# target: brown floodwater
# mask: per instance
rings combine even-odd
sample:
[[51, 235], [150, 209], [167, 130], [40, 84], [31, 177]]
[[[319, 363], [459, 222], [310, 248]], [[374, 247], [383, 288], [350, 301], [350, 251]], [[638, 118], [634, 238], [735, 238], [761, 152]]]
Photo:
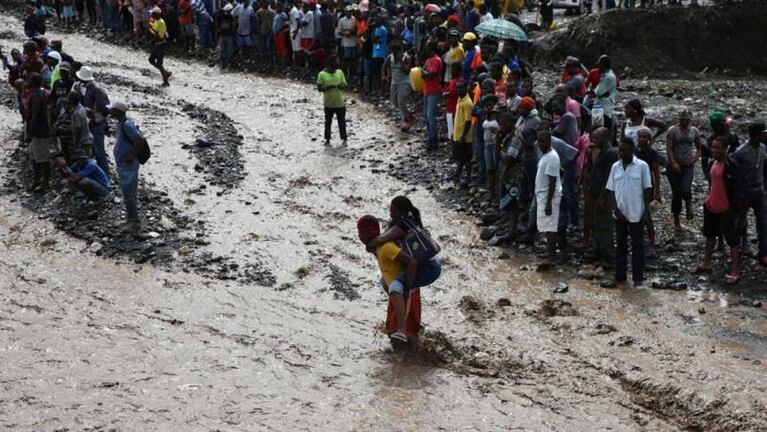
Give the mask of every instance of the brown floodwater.
[[[271, 287], [97, 257], [84, 242], [67, 236], [5, 194], [0, 195], [0, 430], [583, 430], [756, 430], [767, 427], [764, 395], [767, 390], [767, 316], [764, 309], [740, 305], [722, 294], [673, 292], [644, 289], [604, 290], [561, 271], [543, 276], [532, 271], [537, 257], [512, 253], [509, 260], [496, 259], [501, 252], [479, 240], [475, 221], [442, 205], [430, 192], [381, 173], [396, 155], [421, 151], [414, 136], [402, 136], [381, 108], [348, 96], [351, 137], [347, 146], [323, 146], [321, 97], [312, 85], [236, 72], [222, 73], [201, 63], [166, 60], [174, 74], [171, 88], [159, 88], [159, 74], [148, 70], [145, 53], [74, 34], [63, 36], [65, 51], [87, 63], [96, 62], [96, 76], [118, 76], [124, 80], [103, 83], [113, 100], [121, 99], [138, 107], [130, 112], [152, 143], [153, 157], [140, 173], [167, 193], [181, 212], [205, 222], [208, 244], [203, 250], [244, 265], [255, 263], [273, 272], [277, 282]], [[450, 355], [392, 353], [378, 327], [385, 318], [386, 299], [377, 284], [377, 265], [356, 238], [355, 219], [367, 213], [386, 218], [389, 199], [406, 193], [421, 210], [426, 224], [443, 245], [443, 277], [422, 292], [425, 327], [434, 345]], [[211, 185], [199, 193], [207, 178], [194, 169], [197, 159], [182, 144], [194, 144], [200, 124], [182, 111], [181, 100], [227, 114], [243, 137], [244, 179], [230, 192]], [[16, 112], [0, 106], [3, 158], [17, 143], [9, 137], [19, 124]], [[2, 15], [0, 26], [18, 32], [14, 38], [0, 40], [4, 46], [21, 45], [20, 22]], [[555, 306], [545, 313], [540, 302], [551, 299], [569, 301], [570, 307]], [[551, 294], [560, 281], [569, 285], [567, 294]], [[499, 298], [509, 299], [511, 306], [497, 306]]]

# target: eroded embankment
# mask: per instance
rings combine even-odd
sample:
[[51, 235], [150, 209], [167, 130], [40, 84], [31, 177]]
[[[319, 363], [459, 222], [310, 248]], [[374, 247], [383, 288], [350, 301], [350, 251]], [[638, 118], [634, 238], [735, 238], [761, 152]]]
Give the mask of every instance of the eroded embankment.
[[627, 66], [642, 73], [651, 73], [663, 76], [671, 72], [689, 71], [699, 72], [707, 68], [738, 75], [753, 73], [767, 74], [767, 52], [763, 45], [767, 37], [767, 2], [757, 1], [728, 2], [710, 7], [656, 7], [645, 9], [618, 9], [590, 15], [573, 21], [567, 27], [550, 33], [533, 42], [533, 59], [540, 64], [561, 64], [566, 56], [573, 55], [592, 66], [602, 54], [611, 55], [614, 65]]

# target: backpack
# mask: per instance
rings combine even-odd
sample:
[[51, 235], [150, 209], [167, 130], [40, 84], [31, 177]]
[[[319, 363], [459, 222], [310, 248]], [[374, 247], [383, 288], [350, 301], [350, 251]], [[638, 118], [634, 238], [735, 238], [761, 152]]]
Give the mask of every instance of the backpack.
[[137, 158], [141, 165], [145, 164], [149, 159], [151, 155], [150, 147], [148, 142], [145, 138], [145, 145], [140, 149], [138, 151], [130, 138], [124, 129], [124, 123], [121, 127], [123, 134], [130, 142], [136, 152]]
[[402, 244], [402, 249], [420, 264], [428, 261], [435, 257], [442, 249], [432, 238], [427, 230], [421, 226], [405, 218], [401, 218], [402, 222], [409, 228], [406, 236]]

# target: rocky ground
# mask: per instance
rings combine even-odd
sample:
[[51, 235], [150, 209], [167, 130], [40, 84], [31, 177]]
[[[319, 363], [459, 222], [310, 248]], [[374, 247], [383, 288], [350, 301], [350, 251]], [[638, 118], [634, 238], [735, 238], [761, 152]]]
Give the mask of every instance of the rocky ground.
[[[126, 99], [153, 146], [153, 158], [142, 170], [146, 224], [140, 238], [108, 237], [122, 219], [118, 193], [95, 212], [59, 189], [39, 197], [24, 192], [24, 168], [15, 139], [17, 115], [2, 93], [5, 172], [0, 200], [0, 238], [7, 250], [0, 255], [0, 283], [6, 297], [0, 305], [0, 358], [6, 366], [0, 374], [0, 425], [13, 430], [175, 429], [210, 430], [296, 429], [381, 430], [761, 430], [767, 428], [764, 406], [767, 318], [761, 306], [763, 271], [753, 267], [741, 291], [725, 292], [717, 285], [718, 275], [704, 281], [687, 274], [699, 239], [693, 226], [681, 241], [663, 229], [664, 258], [653, 266], [657, 278], [688, 284], [682, 291], [643, 289], [604, 290], [598, 287], [599, 270], [585, 268], [574, 251], [555, 274], [539, 275], [534, 270], [539, 247], [489, 247], [479, 236], [495, 218], [478, 188], [469, 196], [454, 190], [441, 177], [450, 170], [446, 149], [425, 156], [418, 131], [399, 133], [384, 101], [350, 95], [350, 144], [323, 148], [318, 139], [322, 127], [320, 96], [301, 81], [312, 73], [292, 71], [293, 82], [240, 72], [222, 74], [198, 62], [168, 61], [177, 78], [170, 89], [159, 88], [159, 76], [146, 69], [143, 52], [95, 41], [87, 34], [64, 35], [66, 50], [97, 68], [97, 75], [114, 97]], [[389, 198], [407, 192], [420, 206], [429, 227], [443, 246], [444, 276], [424, 293], [425, 350], [412, 354], [391, 353], [379, 331], [385, 304], [375, 280], [374, 262], [355, 240], [354, 219], [365, 212], [385, 216]], [[688, 80], [659, 80], [648, 78], [623, 83], [648, 98], [650, 111], [700, 98], [699, 85]], [[738, 96], [758, 108], [745, 89], [740, 97], [718, 79], [708, 78], [722, 87], [722, 100]], [[3, 44], [20, 44], [18, 31], [1, 34]], [[126, 243], [156, 252], [154, 256], [119, 249]], [[18, 21], [0, 15], [2, 27], [18, 29]], [[540, 71], [539, 82], [550, 82], [555, 73]], [[742, 84], [755, 91], [764, 87], [760, 80]]]

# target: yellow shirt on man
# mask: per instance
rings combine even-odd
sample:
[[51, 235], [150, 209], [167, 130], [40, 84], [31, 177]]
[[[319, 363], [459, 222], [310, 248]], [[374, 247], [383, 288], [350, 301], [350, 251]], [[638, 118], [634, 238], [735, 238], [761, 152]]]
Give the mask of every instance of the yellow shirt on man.
[[[472, 117], [471, 112], [473, 104], [468, 94], [457, 102], [455, 114], [454, 125], [453, 141], [458, 142], [460, 141], [466, 127], [466, 123], [471, 121]], [[472, 143], [472, 134], [471, 127], [470, 125], [463, 142]]]

